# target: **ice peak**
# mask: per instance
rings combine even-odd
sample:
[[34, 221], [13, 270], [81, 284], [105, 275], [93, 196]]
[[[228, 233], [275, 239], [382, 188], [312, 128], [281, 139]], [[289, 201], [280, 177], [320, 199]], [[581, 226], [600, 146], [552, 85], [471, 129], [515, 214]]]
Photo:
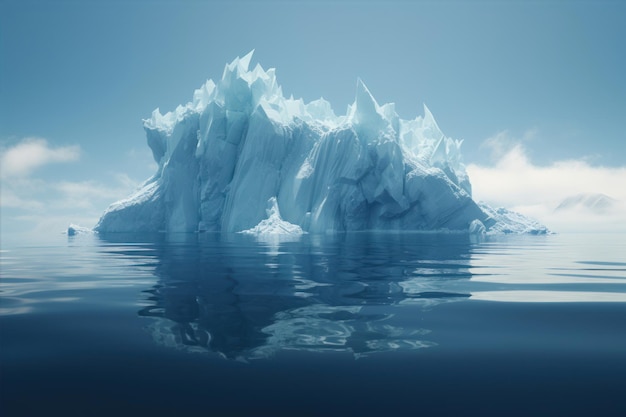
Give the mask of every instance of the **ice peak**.
[[375, 99], [361, 78], [357, 78], [356, 93], [354, 102], [350, 109], [348, 120], [352, 124], [359, 135], [368, 142], [379, 137], [381, 132], [388, 126], [388, 122]]
[[363, 118], [370, 116], [379, 115], [379, 106], [371, 93], [361, 78], [357, 78], [356, 92], [355, 101], [355, 107], [357, 111], [357, 117], [359, 114]]
[[249, 67], [251, 59], [255, 51], [255, 49], [253, 49], [240, 59], [240, 63], [242, 70], [242, 72], [247, 71]]
[[237, 57], [230, 63], [225, 65], [222, 80], [234, 74], [240, 76], [248, 72], [249, 65], [254, 52], [254, 49], [242, 57]]
[[433, 115], [429, 109], [426, 104], [423, 104], [424, 114], [423, 124], [424, 130], [434, 138], [439, 139], [444, 136], [438, 125]]

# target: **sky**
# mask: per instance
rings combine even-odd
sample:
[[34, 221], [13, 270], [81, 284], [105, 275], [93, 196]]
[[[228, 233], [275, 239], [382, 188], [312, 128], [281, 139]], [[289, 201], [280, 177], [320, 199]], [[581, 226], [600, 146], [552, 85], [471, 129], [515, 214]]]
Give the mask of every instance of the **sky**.
[[64, 230], [70, 222], [91, 227], [110, 203], [127, 195], [156, 170], [141, 123], [157, 106], [163, 113], [191, 100], [193, 91], [210, 78], [219, 79], [226, 63], [255, 49], [252, 65], [277, 69], [277, 78], [285, 94], [310, 101], [324, 96], [340, 115], [354, 99], [357, 77], [363, 80], [379, 103], [395, 102], [398, 114], [407, 120], [423, 114], [422, 105], [427, 104], [446, 136], [464, 140], [462, 149], [476, 198], [533, 215], [553, 229], [572, 230], [581, 225], [584, 212], [569, 219], [553, 210], [563, 198], [581, 193], [603, 193], [619, 201], [617, 217], [603, 216], [605, 229], [616, 222], [626, 230], [621, 203], [626, 201], [626, 55], [624, 51], [626, 2], [618, 1], [212, 1], [66, 1], [0, 0], [0, 224], [2, 233], [48, 233]]

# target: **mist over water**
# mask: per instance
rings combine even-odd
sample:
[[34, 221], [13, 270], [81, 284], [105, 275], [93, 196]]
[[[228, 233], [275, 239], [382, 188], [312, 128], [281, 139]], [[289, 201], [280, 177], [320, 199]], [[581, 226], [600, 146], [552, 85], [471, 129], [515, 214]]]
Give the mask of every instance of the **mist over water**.
[[408, 415], [420, 412], [479, 412], [484, 414], [535, 415], [585, 410], [617, 415], [625, 411], [618, 394], [626, 381], [626, 259], [626, 239], [620, 234], [524, 236], [491, 236], [478, 240], [465, 234], [363, 232], [333, 235], [260, 238], [240, 234], [106, 235], [78, 235], [40, 244], [3, 245], [1, 256], [0, 328], [2, 332], [0, 406], [3, 415], [26, 415], [46, 410], [72, 414], [106, 415], [115, 412], [150, 412], [157, 415], [183, 411], [203, 411], [211, 415]]

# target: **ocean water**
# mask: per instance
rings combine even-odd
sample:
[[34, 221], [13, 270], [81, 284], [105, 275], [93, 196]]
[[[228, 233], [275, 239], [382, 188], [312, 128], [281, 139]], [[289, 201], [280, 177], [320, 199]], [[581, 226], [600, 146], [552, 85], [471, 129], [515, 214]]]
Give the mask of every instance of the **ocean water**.
[[104, 415], [303, 416], [501, 415], [626, 415], [626, 237], [619, 234], [600, 234], [487, 237], [479, 240], [462, 234], [389, 233], [354, 233], [338, 235], [259, 239], [251, 236], [208, 234], [157, 235], [61, 236], [42, 242], [2, 242], [0, 268], [0, 416], [72, 415], [89, 416]]

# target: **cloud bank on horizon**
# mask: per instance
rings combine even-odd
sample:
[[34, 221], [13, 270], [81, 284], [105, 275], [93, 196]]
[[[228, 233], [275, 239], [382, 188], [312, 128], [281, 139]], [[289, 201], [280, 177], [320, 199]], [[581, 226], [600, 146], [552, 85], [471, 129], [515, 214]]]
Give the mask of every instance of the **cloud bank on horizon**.
[[[616, 167], [594, 166], [586, 158], [557, 160], [547, 165], [536, 165], [528, 156], [524, 142], [537, 133], [529, 130], [520, 140], [512, 137], [506, 132], [500, 132], [484, 141], [484, 147], [491, 151], [493, 163], [488, 165], [482, 164], [469, 164], [467, 168], [473, 187], [474, 198], [496, 206], [504, 206], [539, 220], [556, 232], [574, 231], [626, 231], [626, 166]], [[596, 204], [599, 198], [603, 204]]]

